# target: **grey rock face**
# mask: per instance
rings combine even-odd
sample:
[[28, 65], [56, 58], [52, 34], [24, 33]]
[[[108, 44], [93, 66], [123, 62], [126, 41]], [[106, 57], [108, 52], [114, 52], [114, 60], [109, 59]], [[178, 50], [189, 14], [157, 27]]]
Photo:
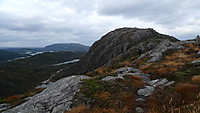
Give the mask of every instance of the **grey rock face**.
[[63, 113], [64, 111], [69, 109], [71, 104], [71, 101], [76, 92], [79, 90], [80, 84], [79, 84], [82, 79], [90, 79], [90, 77], [79, 75], [81, 76], [72, 76], [61, 79], [47, 87], [47, 88], [40, 93], [30, 98], [29, 99], [29, 100], [22, 104], [16, 107], [2, 113]]
[[199, 63], [200, 61], [200, 60], [195, 60], [190, 63]]
[[148, 53], [148, 56], [152, 58], [146, 62], [154, 62], [160, 60], [162, 57], [164, 52], [169, 49], [179, 49], [184, 47], [182, 46], [181, 46], [177, 43], [169, 41], [170, 40], [166, 40], [162, 42], [155, 48]]
[[12, 106], [8, 106], [10, 105], [6, 103], [2, 103], [4, 104], [0, 104], [0, 112], [7, 109], [11, 107]]

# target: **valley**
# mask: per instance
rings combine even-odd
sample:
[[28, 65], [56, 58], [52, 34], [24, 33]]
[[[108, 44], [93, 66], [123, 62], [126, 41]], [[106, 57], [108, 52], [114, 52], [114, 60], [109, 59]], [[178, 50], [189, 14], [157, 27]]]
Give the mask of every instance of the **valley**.
[[[14, 105], [18, 104], [24, 101], [25, 98], [43, 90], [48, 84], [53, 82], [55, 80], [51, 80], [51, 78], [57, 74], [63, 69], [67, 68], [77, 61], [78, 57], [79, 58], [86, 53], [84, 51], [82, 52], [47, 52], [27, 57], [20, 59], [16, 59], [11, 61], [3, 62], [0, 65], [0, 104], [7, 103]], [[43, 82], [46, 81], [45, 83]]]

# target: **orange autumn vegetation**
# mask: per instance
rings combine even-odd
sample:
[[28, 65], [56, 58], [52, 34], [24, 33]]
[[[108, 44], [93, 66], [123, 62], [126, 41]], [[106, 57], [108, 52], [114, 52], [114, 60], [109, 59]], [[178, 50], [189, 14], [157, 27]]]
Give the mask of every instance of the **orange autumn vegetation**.
[[171, 66], [167, 66], [162, 64], [157, 64], [159, 65], [152, 64], [150, 63], [149, 65], [143, 66], [139, 68], [141, 70], [145, 73], [151, 74], [153, 78], [154, 77], [161, 77], [159, 76], [163, 75], [167, 73], [174, 72], [178, 70], [178, 67]]
[[175, 91], [179, 93], [180, 95], [181, 93], [181, 97], [183, 101], [189, 103], [187, 102], [191, 102], [195, 100], [196, 99], [196, 95], [198, 95], [199, 91], [199, 86], [191, 84], [192, 83], [179, 83], [181, 84], [177, 84], [175, 88]]
[[128, 110], [125, 108], [121, 109], [107, 108], [98, 108], [96, 107], [91, 109], [87, 106], [84, 104], [82, 104], [78, 106], [73, 108], [71, 110], [63, 112], [66, 113], [120, 113], [118, 112], [123, 113], [124, 113]]
[[125, 66], [123, 67], [128, 67], [133, 65], [131, 62], [126, 60], [126, 61], [121, 62], [118, 64], [123, 65]]
[[181, 62], [171, 61], [163, 61], [163, 63], [162, 61], [163, 65], [175, 67], [183, 66], [185, 63]]
[[200, 75], [195, 75], [197, 76], [193, 76], [192, 79], [193, 82], [198, 83], [200, 84]]
[[143, 77], [132, 75], [130, 75], [129, 78], [132, 79], [137, 80], [141, 80], [142, 78]]
[[109, 98], [111, 94], [108, 92], [103, 92], [99, 93], [95, 93], [94, 96], [95, 97], [97, 97], [101, 99], [105, 99]]
[[196, 51], [200, 51], [200, 49], [197, 44], [192, 44], [188, 43], [190, 44], [183, 44], [183, 46], [187, 46], [187, 48], [183, 51], [189, 51], [189, 49], [195, 50]]
[[13, 95], [15, 96], [11, 96], [6, 99], [7, 102], [11, 102], [15, 100], [19, 99], [23, 96], [19, 95]]
[[198, 88], [200, 88], [196, 85], [194, 85], [190, 83], [179, 83], [181, 84], [177, 84], [175, 90], [175, 91], [183, 94], [186, 93], [191, 93], [189, 92], [194, 93], [198, 92]]
[[114, 69], [112, 69], [107, 67], [101, 67], [95, 70], [99, 73], [112, 73], [116, 70]]
[[19, 100], [19, 104], [22, 100], [23, 102], [23, 99], [34, 95], [42, 91], [43, 89], [44, 91], [44, 88], [40, 88], [38, 89], [37, 89], [34, 91], [29, 92], [24, 94], [18, 95], [14, 95], [7, 98], [6, 99], [7, 103], [12, 103], [17, 104]]
[[63, 112], [66, 113], [87, 113], [88, 109], [88, 107], [84, 104], [82, 104], [78, 106], [71, 109], [71, 110]]

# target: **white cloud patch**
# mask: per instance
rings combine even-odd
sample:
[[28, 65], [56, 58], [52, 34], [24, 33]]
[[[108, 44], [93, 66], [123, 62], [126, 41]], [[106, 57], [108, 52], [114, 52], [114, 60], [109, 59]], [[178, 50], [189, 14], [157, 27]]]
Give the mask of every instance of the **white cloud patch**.
[[178, 37], [180, 39], [186, 39], [193, 38], [199, 33], [200, 29], [200, 14], [199, 16], [200, 8], [200, 1], [187, 0], [183, 1], [179, 0], [173, 1], [175, 0], [139, 0], [125, 0], [121, 1], [111, 0], [70, 0], [72, 1], [64, 0], [0, 0], [0, 46], [26, 46], [24, 47], [31, 46], [37, 47], [38, 46], [43, 46], [54, 43], [62, 42], [68, 43], [73, 42], [85, 44], [90, 45], [97, 40], [103, 35], [111, 30], [115, 29], [119, 27], [130, 27], [149, 28], [153, 28], [159, 32], [164, 33]]

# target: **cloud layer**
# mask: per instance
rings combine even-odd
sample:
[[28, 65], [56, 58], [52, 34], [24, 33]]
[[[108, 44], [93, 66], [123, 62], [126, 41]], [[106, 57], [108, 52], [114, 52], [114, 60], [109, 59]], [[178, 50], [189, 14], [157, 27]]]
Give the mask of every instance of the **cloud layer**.
[[159, 32], [168, 34], [176, 37], [183, 40], [193, 38], [200, 32], [200, 14], [199, 16], [200, 8], [200, 1], [188, 0], [181, 1], [181, 0], [161, 0], [125, 0], [121, 1], [111, 0], [75, 0], [71, 1], [65, 0], [0, 0], [0, 47], [34, 47], [43, 46], [54, 43], [68, 43], [73, 42], [85, 44], [90, 45], [97, 40], [103, 35], [109, 31], [119, 27], [126, 27], [153, 28]]

